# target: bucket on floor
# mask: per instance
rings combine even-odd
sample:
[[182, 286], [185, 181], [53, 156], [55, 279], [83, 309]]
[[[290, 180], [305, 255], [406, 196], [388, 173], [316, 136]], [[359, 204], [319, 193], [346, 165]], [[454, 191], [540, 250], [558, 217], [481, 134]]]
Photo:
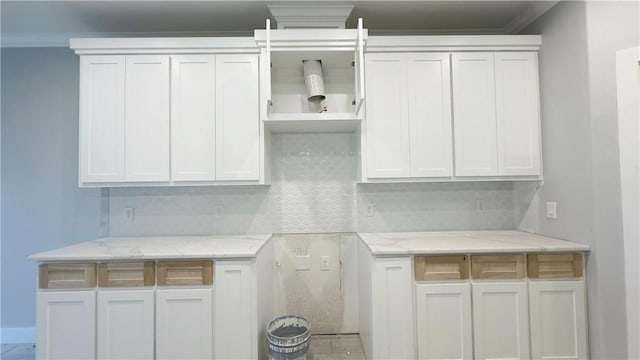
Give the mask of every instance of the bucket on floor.
[[274, 319], [268, 323], [266, 330], [266, 334], [269, 351], [269, 360], [306, 360], [310, 337], [310, 323], [306, 318], [295, 315], [285, 315]]

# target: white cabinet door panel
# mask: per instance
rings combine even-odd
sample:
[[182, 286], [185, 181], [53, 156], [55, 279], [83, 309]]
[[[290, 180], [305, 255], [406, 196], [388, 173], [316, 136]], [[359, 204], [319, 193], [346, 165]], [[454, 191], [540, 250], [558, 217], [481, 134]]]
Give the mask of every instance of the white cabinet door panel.
[[79, 129], [80, 139], [80, 152], [79, 157], [80, 167], [80, 182], [119, 182], [125, 180], [125, 108], [125, 56], [81, 56], [80, 61], [80, 91], [79, 95], [80, 113]]
[[498, 163], [499, 175], [540, 175], [540, 131], [538, 83], [538, 71], [537, 54], [533, 52], [507, 52], [495, 54], [496, 100]]
[[134, 182], [139, 181], [169, 181], [169, 162], [170, 158], [169, 147], [169, 124], [170, 109], [169, 98], [170, 94], [169, 83], [169, 57], [164, 55], [135, 55], [126, 57], [126, 103], [125, 107], [126, 119], [126, 181]]
[[260, 143], [259, 103], [258, 92], [258, 57], [254, 55], [217, 55], [216, 60], [216, 180], [258, 180], [260, 171], [259, 167]]
[[171, 180], [176, 181], [215, 181], [215, 146], [216, 96], [215, 92], [216, 76], [216, 70], [215, 55], [182, 55], [171, 57]]
[[416, 319], [417, 325], [418, 359], [473, 359], [471, 303], [471, 289], [469, 283], [453, 283], [451, 284], [416, 284]]
[[455, 155], [455, 176], [494, 176], [498, 174], [497, 167], [496, 121], [495, 100], [494, 53], [454, 53], [452, 57], [453, 71], [453, 99]]
[[216, 261], [215, 266], [216, 302], [215, 313], [215, 359], [246, 359], [257, 358], [258, 350], [257, 337], [259, 329], [257, 329], [257, 314], [255, 300], [256, 295], [255, 278], [252, 273], [253, 269], [252, 261]]
[[118, 290], [112, 291], [107, 290], [97, 292], [97, 358], [102, 359], [154, 359], [154, 290]]
[[156, 294], [156, 358], [161, 359], [211, 359], [213, 355], [213, 324], [212, 289], [208, 288], [201, 289], [157, 289]]
[[531, 345], [532, 357], [536, 359], [587, 359], [587, 337], [584, 281], [580, 280], [572, 281], [563, 281], [532, 281], [529, 285], [529, 299], [531, 330]]
[[365, 58], [366, 70], [365, 91], [367, 95], [366, 106], [366, 124], [367, 178], [397, 178], [410, 176], [409, 139], [409, 126], [406, 107], [405, 105], [407, 88], [406, 81], [406, 67], [402, 54], [367, 54]]
[[38, 359], [95, 359], [96, 355], [95, 346], [96, 322], [96, 291], [37, 291], [37, 321], [38, 325], [36, 354]]
[[408, 71], [408, 112], [410, 136], [411, 177], [443, 177], [452, 176], [452, 162], [451, 95], [449, 53], [425, 53], [423, 54], [409, 54], [407, 63]]
[[374, 359], [415, 359], [413, 300], [411, 257], [406, 258], [376, 258], [374, 262], [372, 288], [373, 332]]
[[527, 284], [523, 282], [479, 283], [472, 283], [473, 294], [474, 350], [476, 359], [530, 359]]

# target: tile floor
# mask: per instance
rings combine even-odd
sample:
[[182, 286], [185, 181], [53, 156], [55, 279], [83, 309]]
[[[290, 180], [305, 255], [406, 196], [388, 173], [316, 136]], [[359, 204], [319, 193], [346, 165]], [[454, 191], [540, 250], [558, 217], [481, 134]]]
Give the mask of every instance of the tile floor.
[[358, 360], [366, 360], [360, 338], [358, 334], [345, 334], [341, 335], [312, 335], [307, 360], [345, 360], [349, 359]]
[[5, 360], [31, 360], [35, 359], [35, 344], [2, 344], [1, 348], [0, 359]]
[[[358, 334], [346, 334], [342, 335], [312, 335], [307, 360], [366, 360], [359, 336]], [[35, 344], [3, 344], [1, 352], [0, 359], [5, 360], [31, 360], [35, 359]]]

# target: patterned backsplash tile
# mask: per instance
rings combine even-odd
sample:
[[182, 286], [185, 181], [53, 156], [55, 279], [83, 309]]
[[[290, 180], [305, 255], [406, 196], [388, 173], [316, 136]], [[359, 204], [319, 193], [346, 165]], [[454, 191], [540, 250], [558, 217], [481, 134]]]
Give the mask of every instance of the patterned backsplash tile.
[[[516, 211], [513, 199], [513, 185], [509, 182], [355, 184], [359, 158], [355, 134], [337, 133], [333, 134], [274, 134], [272, 138], [272, 186], [232, 186], [153, 188], [114, 188], [109, 190], [109, 235], [114, 236], [287, 233], [354, 232], [486, 229], [514, 228]], [[135, 211], [134, 221], [126, 221], [124, 214], [124, 207], [133, 207]], [[373, 205], [373, 216], [367, 216], [367, 207]], [[478, 199], [484, 202], [483, 210], [478, 210]], [[222, 207], [222, 217], [218, 213], [218, 207]]]

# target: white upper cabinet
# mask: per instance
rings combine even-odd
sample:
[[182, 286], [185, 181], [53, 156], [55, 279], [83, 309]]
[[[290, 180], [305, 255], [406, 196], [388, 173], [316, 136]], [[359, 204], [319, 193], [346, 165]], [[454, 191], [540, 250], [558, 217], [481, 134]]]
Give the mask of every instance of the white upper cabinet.
[[397, 178], [410, 176], [409, 139], [409, 126], [406, 102], [407, 96], [406, 64], [402, 55], [396, 54], [367, 54], [365, 62], [366, 74], [367, 109], [366, 128], [367, 163], [367, 175], [371, 178]]
[[[266, 126], [272, 131], [293, 131], [297, 132], [354, 130], [362, 117], [362, 109], [364, 102], [364, 65], [363, 61], [364, 45], [367, 35], [360, 18], [357, 29], [285, 29], [271, 30], [269, 19], [266, 23], [266, 30], [255, 30], [255, 39], [261, 51], [261, 106], [260, 115]], [[324, 94], [326, 97], [322, 103], [308, 100], [308, 95], [305, 87], [304, 60], [320, 60]]]
[[80, 58], [80, 142], [79, 171], [80, 182], [120, 182], [125, 180], [125, 164], [124, 160], [125, 152], [125, 108], [125, 56], [97, 56], [84, 56]]
[[171, 180], [177, 181], [210, 181], [215, 180], [215, 144], [216, 110], [216, 60], [214, 55], [177, 55], [171, 57]]
[[498, 175], [537, 175], [541, 174], [540, 163], [540, 126], [537, 54], [532, 52], [508, 52], [495, 54], [496, 103], [498, 161]]
[[455, 132], [455, 176], [497, 176], [497, 156], [495, 104], [494, 53], [454, 53], [452, 57], [453, 63], [453, 100]]
[[537, 54], [533, 52], [497, 52], [495, 53], [454, 53], [453, 58], [453, 93], [455, 136], [455, 176], [541, 176], [540, 130], [537, 60]]
[[169, 71], [169, 56], [163, 55], [135, 55], [126, 57], [126, 97], [125, 112], [126, 122], [125, 147], [125, 182], [169, 181], [170, 158], [169, 149], [170, 134]]
[[408, 55], [408, 94], [408, 111], [410, 135], [411, 177], [444, 177], [451, 176], [453, 168], [452, 159], [451, 102], [450, 62], [448, 53], [421, 53]]
[[366, 134], [367, 178], [447, 177], [452, 175], [450, 69], [448, 53], [374, 53], [366, 55], [366, 85], [367, 101]]
[[258, 180], [260, 176], [259, 161], [260, 150], [259, 95], [258, 68], [258, 57], [254, 55], [218, 55], [216, 61], [216, 147], [216, 180]]
[[[175, 185], [235, 183], [258, 184], [265, 182], [263, 163], [264, 155], [264, 131], [260, 121], [259, 100], [260, 89], [258, 48], [252, 39], [218, 38], [184, 39], [175, 38], [160, 42], [165, 46], [160, 51], [158, 39], [72, 39], [71, 45], [80, 56], [80, 127], [79, 186]], [[125, 51], [125, 55], [105, 55]]]

